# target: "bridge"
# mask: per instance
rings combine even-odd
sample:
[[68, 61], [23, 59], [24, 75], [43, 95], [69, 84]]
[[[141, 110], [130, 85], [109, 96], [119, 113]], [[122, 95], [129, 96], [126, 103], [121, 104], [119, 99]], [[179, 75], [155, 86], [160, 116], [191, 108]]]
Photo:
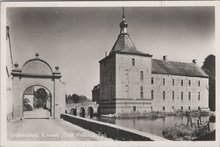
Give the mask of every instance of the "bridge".
[[71, 114], [75, 116], [88, 117], [93, 117], [93, 115], [98, 113], [98, 110], [99, 104], [98, 104], [95, 102], [84, 102], [80, 103], [76, 103], [66, 104], [66, 113]]

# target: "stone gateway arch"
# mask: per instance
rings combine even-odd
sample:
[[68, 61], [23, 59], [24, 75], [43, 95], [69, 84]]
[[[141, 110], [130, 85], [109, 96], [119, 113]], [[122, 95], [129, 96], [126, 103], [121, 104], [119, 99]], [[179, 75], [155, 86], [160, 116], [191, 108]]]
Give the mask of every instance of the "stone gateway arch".
[[24, 94], [27, 89], [34, 86], [40, 86], [44, 88], [48, 91], [50, 92], [50, 118], [60, 118], [61, 112], [62, 114], [65, 110], [65, 93], [64, 88], [65, 90], [65, 85], [61, 80], [62, 75], [59, 71], [59, 67], [57, 66], [56, 65], [54, 72], [52, 69], [50, 65], [45, 61], [39, 58], [39, 53], [35, 53], [35, 58], [29, 60], [25, 62], [23, 66], [21, 67], [20, 68], [18, 64], [14, 64], [14, 67], [12, 71], [12, 118], [15, 119], [22, 119], [24, 118], [23, 107], [24, 103], [23, 102]]

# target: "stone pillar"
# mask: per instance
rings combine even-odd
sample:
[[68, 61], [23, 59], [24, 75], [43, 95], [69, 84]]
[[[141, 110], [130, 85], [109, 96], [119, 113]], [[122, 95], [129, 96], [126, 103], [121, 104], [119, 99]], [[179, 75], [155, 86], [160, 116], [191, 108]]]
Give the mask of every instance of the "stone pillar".
[[65, 104], [63, 104], [63, 99], [65, 99], [65, 96], [62, 96], [61, 93], [61, 83], [60, 79], [61, 77], [61, 73], [59, 72], [59, 68], [57, 65], [55, 68], [55, 72], [53, 73], [54, 79], [54, 103], [52, 104], [55, 104], [54, 109], [54, 118], [55, 118], [59, 119], [62, 112], [64, 108], [61, 107]]
[[22, 119], [23, 117], [23, 112], [22, 95], [20, 93], [20, 77], [21, 71], [18, 66], [19, 66], [16, 62], [14, 65], [14, 69], [12, 71], [12, 77], [13, 75], [12, 82], [12, 110], [13, 108], [12, 113], [12, 118], [15, 119]]
[[77, 115], [78, 116], [80, 116], [81, 110], [81, 108], [80, 107], [76, 107]]

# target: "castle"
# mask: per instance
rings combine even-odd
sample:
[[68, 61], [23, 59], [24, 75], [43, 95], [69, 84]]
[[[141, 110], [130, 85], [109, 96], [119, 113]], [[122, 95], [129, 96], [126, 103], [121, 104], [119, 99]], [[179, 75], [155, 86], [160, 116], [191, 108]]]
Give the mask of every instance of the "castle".
[[102, 114], [114, 114], [120, 112], [132, 112], [136, 111], [141, 112], [160, 111], [169, 112], [177, 110], [193, 110], [208, 109], [208, 76], [197, 64], [195, 59], [190, 63], [186, 63], [167, 60], [167, 56], [163, 56], [163, 60], [153, 59], [151, 55], [137, 50], [130, 37], [127, 31], [128, 24], [123, 13], [121, 24], [120, 22], [120, 33], [113, 47], [108, 55], [99, 61], [100, 65], [100, 84], [96, 85], [92, 90], [93, 100], [99, 104], [99, 112]]

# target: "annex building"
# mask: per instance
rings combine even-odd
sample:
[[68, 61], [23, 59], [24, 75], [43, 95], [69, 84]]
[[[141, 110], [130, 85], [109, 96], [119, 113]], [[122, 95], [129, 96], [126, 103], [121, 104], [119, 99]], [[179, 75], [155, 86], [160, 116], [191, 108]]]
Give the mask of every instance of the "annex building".
[[93, 101], [96, 101], [99, 105], [99, 112], [102, 114], [112, 114], [120, 112], [128, 112], [137, 111], [141, 112], [158, 111], [163, 111], [168, 112], [178, 110], [189, 110], [208, 109], [208, 76], [197, 64], [195, 59], [190, 63], [186, 63], [166, 60], [168, 59], [165, 55], [162, 60], [152, 58], [152, 55], [138, 51], [131, 39], [127, 31], [128, 24], [123, 14], [121, 25], [120, 26], [120, 33], [113, 47], [108, 55], [99, 61], [100, 65], [100, 83], [92, 89]]

